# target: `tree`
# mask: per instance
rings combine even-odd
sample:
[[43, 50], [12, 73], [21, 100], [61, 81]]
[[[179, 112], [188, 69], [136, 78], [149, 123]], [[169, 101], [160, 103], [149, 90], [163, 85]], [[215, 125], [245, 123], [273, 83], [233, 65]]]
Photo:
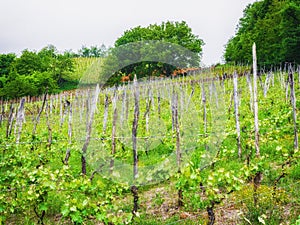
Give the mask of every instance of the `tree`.
[[0, 77], [7, 76], [9, 73], [11, 69], [11, 66], [15, 59], [16, 59], [16, 55], [12, 53], [8, 54], [0, 54]]
[[30, 51], [26, 49], [26, 50], [23, 51], [21, 56], [18, 58], [16, 60], [14, 64], [14, 68], [18, 74], [23, 75], [29, 75], [33, 73], [35, 71], [40, 71], [41, 69], [41, 59], [36, 52], [32, 51]]
[[50, 45], [37, 52], [35, 51], [24, 50], [18, 59], [14, 54], [4, 55], [0, 55], [0, 96], [4, 98], [15, 98], [25, 96], [25, 95], [34, 96], [43, 94], [47, 88], [49, 93], [57, 91], [59, 85], [61, 85], [72, 80], [69, 76], [73, 70], [73, 61], [70, 54], [68, 52], [61, 54], [59, 54], [54, 46]]
[[46, 47], [45, 47], [38, 52], [37, 55], [40, 61], [38, 62], [40, 63], [39, 67], [40, 68], [35, 71], [43, 72], [51, 70], [55, 66], [57, 58], [59, 54], [58, 55], [57, 50], [54, 45], [50, 45]]
[[251, 63], [251, 46], [254, 41], [257, 45], [257, 56], [260, 63], [267, 66], [284, 62], [293, 62], [300, 63], [300, 57], [299, 48], [300, 44], [300, 30], [299, 26], [300, 22], [300, 0], [289, 0], [285, 1], [275, 0], [262, 0], [247, 6], [244, 12], [244, 16], [240, 19], [236, 34], [235, 36], [228, 41], [224, 55], [226, 62], [245, 63]]
[[280, 25], [280, 32], [281, 30], [280, 36], [282, 39], [282, 49], [281, 53], [283, 57], [284, 60], [288, 62], [292, 62], [295, 60], [298, 64], [300, 61], [300, 25], [299, 27], [300, 21], [300, 7], [299, 5], [300, 3], [296, 4], [295, 2], [289, 2], [282, 10], [282, 18]]
[[38, 52], [26, 50], [23, 51], [21, 57], [17, 58], [14, 64], [14, 67], [17, 73], [21, 75], [25, 75], [30, 76], [35, 72], [39, 72], [41, 73], [45, 72], [49, 72], [54, 80], [56, 80], [58, 84], [60, 84], [65, 81], [69, 79], [69, 75], [73, 70], [73, 62], [71, 57], [69, 53], [67, 52], [63, 54], [59, 54], [56, 49], [53, 45], [49, 45]]
[[58, 85], [56, 81], [50, 72], [35, 72], [32, 76], [34, 80], [34, 85], [36, 88], [36, 94], [38, 95], [42, 95], [46, 90], [47, 89], [49, 93], [52, 93], [57, 91], [58, 89]]
[[65, 54], [60, 54], [56, 56], [55, 60], [53, 60], [53, 64], [51, 64], [48, 71], [52, 74], [52, 77], [56, 80], [59, 85], [63, 83], [63, 82], [67, 82], [68, 80], [72, 80], [72, 78], [70, 76], [73, 71], [73, 66], [74, 64], [72, 58], [70, 58], [68, 53], [63, 53]]
[[105, 60], [104, 65], [105, 76], [111, 76], [110, 72], [115, 74], [110, 78], [108, 83], [112, 84], [119, 80], [118, 76], [121, 74], [136, 74], [138, 78], [149, 76], [158, 76], [162, 74], [168, 76], [169, 76], [176, 67], [180, 67], [199, 66], [202, 53], [202, 47], [204, 43], [198, 36], [193, 34], [191, 29], [186, 22], [168, 22], [170, 21], [159, 24], [152, 24], [147, 27], [143, 27], [139, 26], [126, 31], [124, 33], [120, 38], [115, 41], [114, 48], [110, 49], [108, 56]]
[[91, 55], [90, 50], [90, 49], [85, 46], [81, 46], [83, 47], [80, 49], [78, 53], [80, 57], [90, 57], [90, 53]]
[[8, 80], [4, 86], [4, 87], [0, 89], [0, 96], [5, 98], [7, 99], [11, 99], [29, 95], [34, 96], [38, 95], [37, 94], [35, 83], [35, 79], [32, 78], [24, 75], [20, 75], [14, 71], [9, 74], [9, 76]]
[[85, 46], [81, 46], [83, 47], [78, 51], [78, 55], [81, 57], [104, 57], [106, 55], [107, 51], [107, 49], [105, 45], [103, 43], [100, 47], [96, 46], [92, 46], [89, 48]]

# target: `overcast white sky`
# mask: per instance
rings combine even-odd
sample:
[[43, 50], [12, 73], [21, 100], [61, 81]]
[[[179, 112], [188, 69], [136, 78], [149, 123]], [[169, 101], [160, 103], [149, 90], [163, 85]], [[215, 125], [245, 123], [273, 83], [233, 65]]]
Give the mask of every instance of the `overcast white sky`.
[[243, 10], [249, 3], [253, 3], [256, 0], [153, 0], [149, 1], [141, 0], [111, 0], [107, 1], [93, 0], [1, 0], [0, 13], [0, 53], [5, 53], [12, 52], [19, 53], [26, 48], [32, 50], [39, 50], [49, 44], [53, 44], [57, 49], [62, 51], [71, 49], [77, 51], [83, 45], [87, 46], [104, 44], [107, 46], [112, 46], [115, 40], [122, 35], [124, 31], [139, 25], [143, 26], [164, 21], [186, 21], [194, 33], [204, 40], [205, 44], [203, 54], [203, 63], [209, 65], [214, 63], [221, 62], [225, 45], [230, 37], [234, 35], [239, 18], [243, 16]]

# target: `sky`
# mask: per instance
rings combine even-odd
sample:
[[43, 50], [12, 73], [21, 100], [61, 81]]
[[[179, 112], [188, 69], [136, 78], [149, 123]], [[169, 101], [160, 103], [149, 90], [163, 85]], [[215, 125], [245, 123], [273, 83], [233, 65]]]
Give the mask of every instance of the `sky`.
[[72, 50], [76, 52], [83, 46], [92, 46], [104, 44], [112, 47], [114, 43], [125, 31], [137, 26], [147, 26], [155, 23], [159, 24], [164, 21], [186, 21], [192, 32], [204, 41], [202, 63], [209, 65], [222, 62], [222, 57], [226, 43], [235, 33], [238, 22], [243, 15], [243, 11], [248, 4], [256, 1], [254, 0], [154, 0], [149, 1], [141, 0], [56, 0], [1, 0], [0, 15], [0, 53], [6, 53], [13, 52], [19, 54], [23, 49], [36, 50], [37, 51], [50, 44], [54, 45], [59, 51]]

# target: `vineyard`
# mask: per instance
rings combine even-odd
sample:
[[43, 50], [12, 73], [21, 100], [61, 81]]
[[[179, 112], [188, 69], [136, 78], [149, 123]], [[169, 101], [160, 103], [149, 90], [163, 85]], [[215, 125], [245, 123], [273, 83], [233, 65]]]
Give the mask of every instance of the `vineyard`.
[[96, 85], [54, 95], [45, 94], [39, 98], [26, 97], [12, 101], [2, 101], [0, 105], [0, 150], [1, 154], [0, 201], [0, 224], [298, 224], [300, 219], [300, 175], [297, 112], [300, 106], [296, 99], [300, 92], [300, 66], [287, 64], [276, 69], [256, 71], [246, 67], [204, 69], [185, 77], [136, 80], [119, 86], [103, 88]]

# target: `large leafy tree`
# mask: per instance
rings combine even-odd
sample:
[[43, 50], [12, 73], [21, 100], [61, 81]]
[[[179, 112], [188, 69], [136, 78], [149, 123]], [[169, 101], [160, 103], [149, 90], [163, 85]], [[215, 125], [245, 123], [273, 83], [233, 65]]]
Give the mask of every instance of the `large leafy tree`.
[[[105, 72], [116, 72], [113, 77], [110, 77], [110, 83], [118, 82], [121, 74], [136, 74], [139, 78], [147, 76], [156, 76], [162, 74], [169, 76], [176, 67], [200, 66], [202, 52], [203, 40], [196, 35], [192, 33], [192, 29], [184, 21], [180, 22], [168, 22], [170, 21], [159, 24], [152, 24], [146, 27], [139, 26], [126, 31], [125, 31], [123, 35], [115, 41], [114, 48], [110, 49], [109, 55], [104, 62]], [[114, 71], [111, 67], [112, 67], [118, 71]]]
[[42, 69], [41, 60], [37, 53], [33, 51], [30, 51], [26, 49], [26, 50], [23, 51], [21, 56], [18, 58], [16, 60], [14, 64], [14, 68], [17, 72], [18, 74], [23, 75], [29, 75], [33, 73], [35, 71], [39, 71]]
[[245, 63], [250, 63], [252, 59], [251, 51], [251, 47], [254, 41], [257, 46], [257, 56], [260, 63], [266, 65], [278, 64], [284, 62], [295, 62], [300, 63], [300, 26], [300, 0], [287, 0], [283, 1], [277, 0], [264, 0], [262, 1], [258, 1], [252, 4], [248, 5], [244, 11], [244, 16], [240, 20], [235, 36], [229, 40], [226, 46], [224, 57], [226, 62]]
[[59, 54], [54, 46], [50, 45], [37, 52], [26, 50], [23, 51], [21, 56], [15, 60], [14, 65], [13, 63], [14, 68], [18, 74], [23, 75], [30, 75], [36, 72], [48, 72], [52, 75], [53, 79], [54, 79], [60, 83], [64, 77], [68, 76], [68, 74], [72, 72], [73, 68], [73, 61], [68, 53]]
[[40, 95], [45, 92], [46, 88], [50, 92], [55, 92], [62, 83], [66, 82], [70, 79], [70, 75], [73, 69], [73, 61], [69, 53], [59, 54], [54, 46], [51, 45], [44, 48], [38, 52], [34, 51], [24, 50], [18, 59], [14, 54], [0, 55], [0, 97], [5, 98], [15, 98], [28, 95], [33, 96]]
[[155, 40], [164, 41], [172, 43], [177, 44], [190, 50], [201, 55], [202, 51], [203, 41], [197, 36], [192, 33], [192, 29], [189, 27], [185, 21], [179, 22], [173, 22], [167, 21], [169, 22], [164, 22], [160, 24], [152, 24], [147, 27], [143, 27], [139, 26], [131, 29], [124, 32], [123, 36], [116, 40], [115, 47], [116, 47], [133, 42], [148, 40]]

